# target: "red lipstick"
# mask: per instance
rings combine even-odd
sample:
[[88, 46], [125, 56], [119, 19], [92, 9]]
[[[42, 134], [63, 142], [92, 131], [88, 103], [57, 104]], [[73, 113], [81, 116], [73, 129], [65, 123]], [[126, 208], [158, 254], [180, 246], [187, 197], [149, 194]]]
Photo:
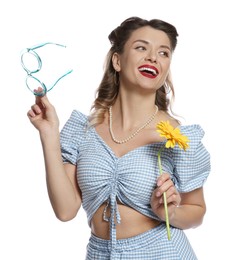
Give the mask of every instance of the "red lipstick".
[[153, 66], [146, 64], [144, 65], [143, 65], [138, 68], [140, 73], [144, 76], [150, 78], [156, 78], [158, 76], [159, 72], [157, 68]]

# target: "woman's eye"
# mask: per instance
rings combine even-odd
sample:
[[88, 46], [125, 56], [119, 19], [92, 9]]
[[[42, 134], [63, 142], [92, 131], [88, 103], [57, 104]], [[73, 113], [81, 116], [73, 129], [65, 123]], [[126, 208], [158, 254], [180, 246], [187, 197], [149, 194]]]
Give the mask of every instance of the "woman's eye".
[[143, 46], [139, 46], [137, 47], [136, 48], [136, 49], [141, 50], [145, 50], [147, 49]]
[[161, 51], [160, 54], [162, 56], [169, 57], [169, 53], [165, 51]]

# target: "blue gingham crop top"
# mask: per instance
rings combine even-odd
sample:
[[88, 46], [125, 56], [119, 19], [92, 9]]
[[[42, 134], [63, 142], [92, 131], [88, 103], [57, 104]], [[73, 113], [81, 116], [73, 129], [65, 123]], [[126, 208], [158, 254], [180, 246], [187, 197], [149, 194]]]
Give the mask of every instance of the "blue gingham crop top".
[[[115, 217], [120, 224], [120, 213], [117, 207], [117, 200], [143, 214], [151, 218], [160, 220], [152, 211], [150, 203], [151, 195], [156, 185], [156, 181], [159, 175], [157, 164], [157, 155], [159, 148], [166, 142], [153, 143], [138, 147], [121, 157], [117, 157], [111, 149], [98, 134], [93, 126], [87, 129], [88, 117], [80, 112], [74, 110], [60, 133], [61, 147], [63, 161], [77, 165], [77, 181], [82, 193], [82, 205], [87, 215], [89, 225], [94, 214], [99, 207], [106, 201], [111, 210], [111, 216], [108, 220], [103, 212], [103, 217], [106, 221], [110, 221], [110, 238], [115, 241], [115, 225]], [[200, 125], [195, 125], [180, 126], [181, 132], [189, 138], [190, 142], [190, 148], [185, 151], [181, 150], [177, 145], [171, 149], [164, 149], [161, 156], [163, 171], [170, 173], [178, 191], [183, 192], [188, 192], [198, 188], [202, 187], [210, 172], [210, 157], [208, 152], [203, 145], [201, 140], [205, 134]]]

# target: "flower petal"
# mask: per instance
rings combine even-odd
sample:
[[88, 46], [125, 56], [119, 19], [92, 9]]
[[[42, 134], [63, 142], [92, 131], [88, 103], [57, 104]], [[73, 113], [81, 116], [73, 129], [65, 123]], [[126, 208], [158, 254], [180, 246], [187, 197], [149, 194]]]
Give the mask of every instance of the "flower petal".
[[181, 149], [185, 150], [190, 147], [189, 146], [188, 144], [189, 140], [186, 136], [181, 133], [179, 128], [175, 128], [171, 125], [170, 125], [169, 121], [162, 121], [157, 124], [157, 132], [161, 134], [160, 135], [161, 137], [165, 137], [167, 140], [166, 144], [165, 145], [166, 148], [174, 148], [174, 147], [177, 143], [178, 145]]

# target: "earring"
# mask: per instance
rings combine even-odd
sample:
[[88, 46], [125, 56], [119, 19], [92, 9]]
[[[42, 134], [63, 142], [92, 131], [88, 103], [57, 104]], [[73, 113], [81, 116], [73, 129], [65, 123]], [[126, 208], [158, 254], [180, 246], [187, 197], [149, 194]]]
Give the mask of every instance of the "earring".
[[171, 90], [171, 88], [168, 82], [167, 84], [167, 81], [165, 81], [163, 87], [164, 85], [165, 93], [168, 94], [169, 94]]
[[115, 70], [114, 73], [114, 75], [113, 80], [115, 85], [118, 86], [119, 84], [119, 72]]

